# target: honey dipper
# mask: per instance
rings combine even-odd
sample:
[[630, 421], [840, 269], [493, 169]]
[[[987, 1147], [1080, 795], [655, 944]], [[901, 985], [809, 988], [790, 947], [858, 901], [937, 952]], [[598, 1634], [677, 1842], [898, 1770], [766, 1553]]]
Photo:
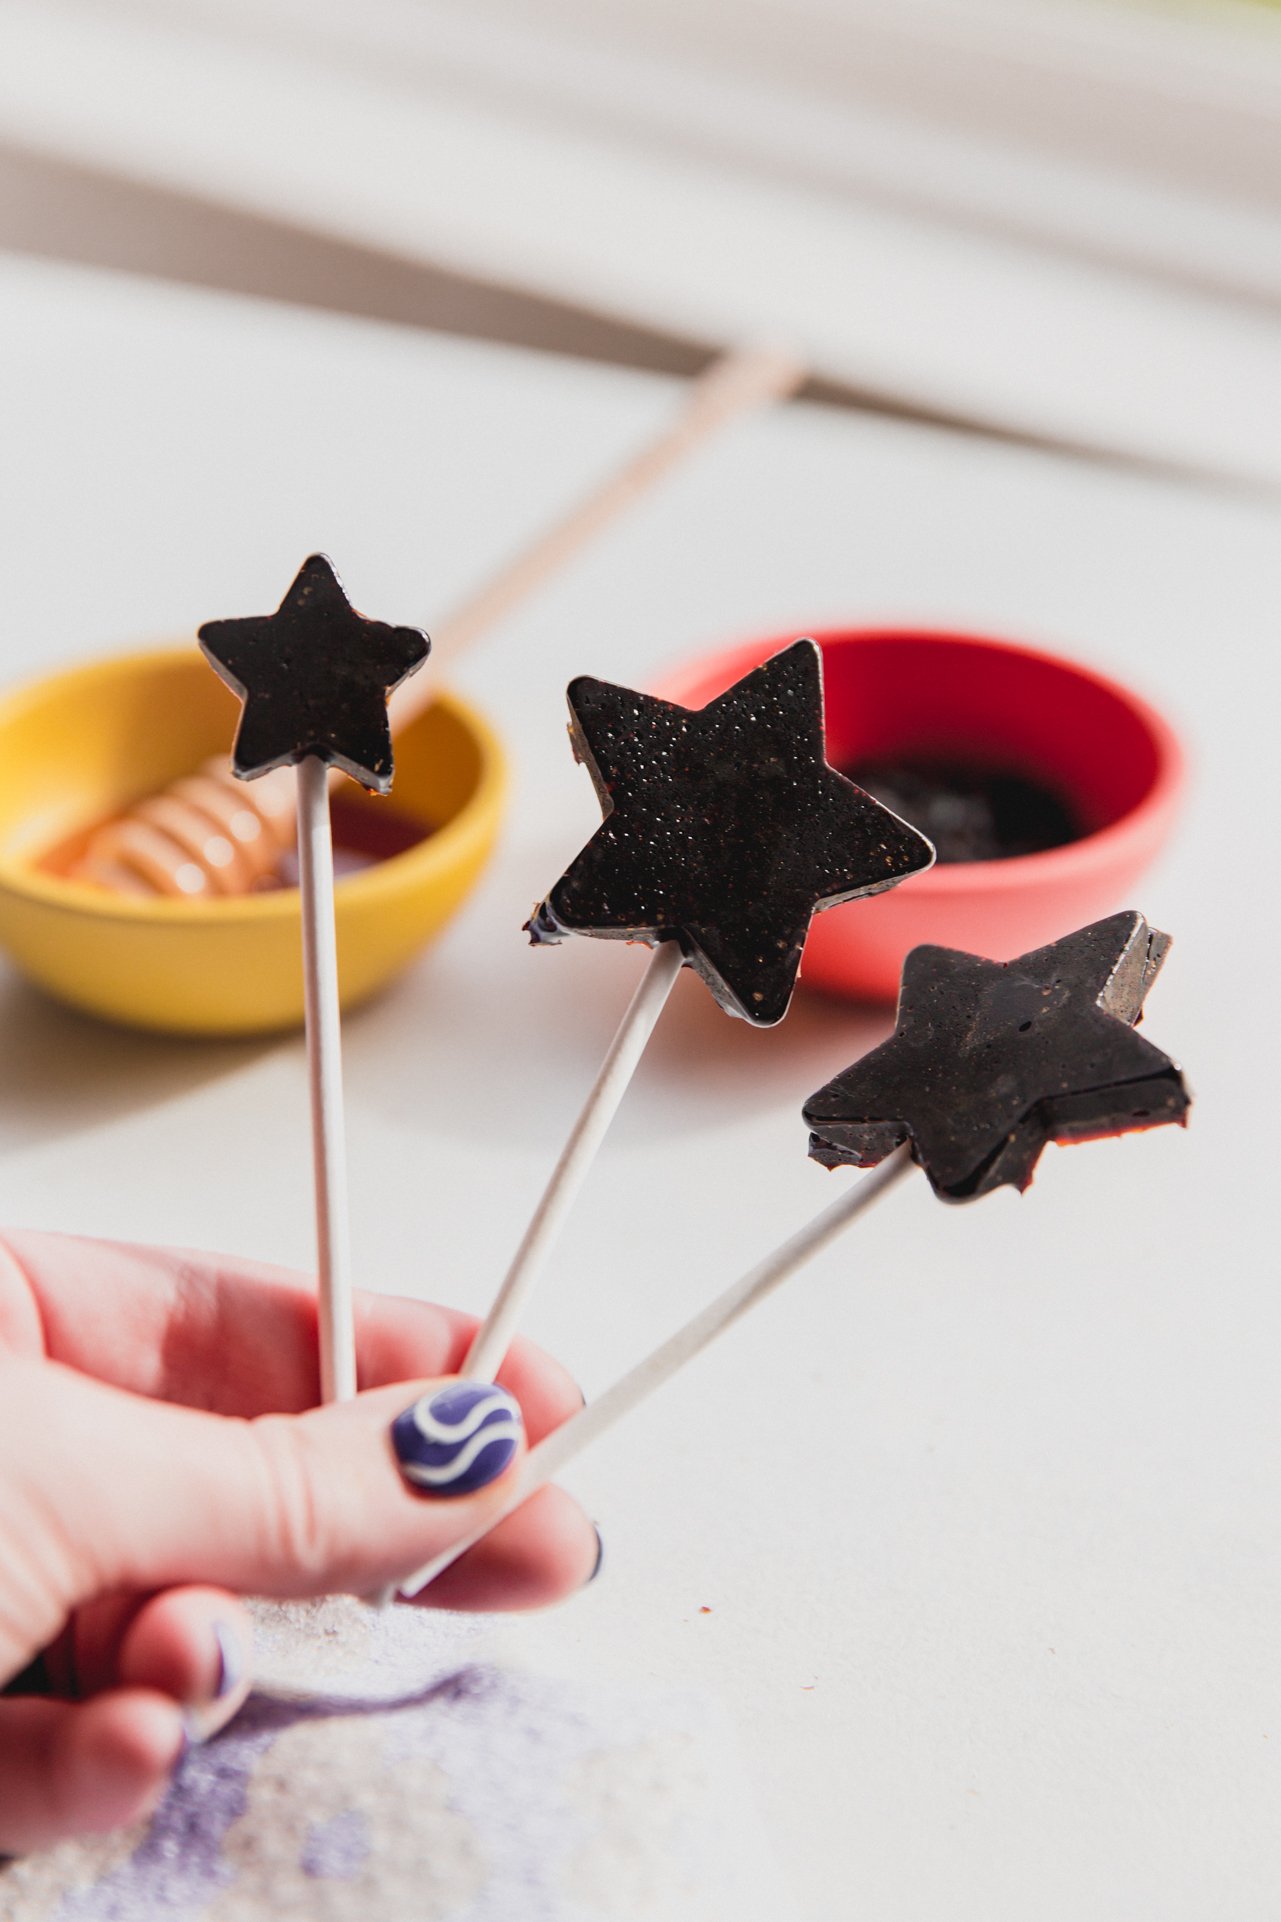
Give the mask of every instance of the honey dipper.
[[[213, 760], [94, 831], [68, 875], [118, 893], [196, 900], [242, 895], [268, 883], [295, 834], [296, 787], [290, 769], [278, 769], [246, 785], [236, 780], [224, 761]], [[771, 347], [748, 347], [719, 356], [693, 384], [677, 419], [503, 569], [439, 627], [435, 652], [458, 653], [515, 606], [703, 440], [740, 415], [793, 393], [804, 379], [804, 369], [789, 353]], [[435, 692], [429, 684], [407, 683], [389, 705], [393, 724], [403, 727], [431, 702]]]
[[277, 769], [251, 784], [237, 782], [225, 760], [216, 757], [156, 795], [137, 803], [125, 814], [94, 831], [82, 856], [68, 870], [70, 876], [118, 893], [193, 899], [248, 893], [268, 881], [295, 835], [295, 783], [289, 770]]

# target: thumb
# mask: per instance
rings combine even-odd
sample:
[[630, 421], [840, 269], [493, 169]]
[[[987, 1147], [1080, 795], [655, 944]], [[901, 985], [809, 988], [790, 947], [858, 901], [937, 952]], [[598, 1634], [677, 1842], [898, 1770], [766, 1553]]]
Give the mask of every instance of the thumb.
[[[19, 1570], [16, 1595], [45, 1579], [39, 1629], [98, 1593], [203, 1582], [245, 1593], [297, 1597], [344, 1589], [361, 1594], [401, 1579], [456, 1539], [480, 1527], [501, 1506], [524, 1448], [518, 1409], [503, 1409], [496, 1425], [516, 1446], [476, 1452], [474, 1428], [449, 1410], [454, 1431], [467, 1430], [458, 1454], [461, 1487], [509, 1457], [496, 1479], [448, 1500], [432, 1493], [432, 1423], [427, 1422], [423, 1486], [412, 1486], [399, 1465], [409, 1413], [446, 1384], [428, 1381], [379, 1388], [349, 1402], [299, 1415], [240, 1420], [144, 1399], [53, 1364], [13, 1361], [0, 1374], [7, 1440], [0, 1444], [0, 1566]], [[530, 1503], [475, 1552], [488, 1558], [479, 1583], [485, 1607], [541, 1602], [579, 1586], [595, 1565], [600, 1543], [591, 1524], [568, 1498], [556, 1491], [530, 1526]], [[467, 1589], [446, 1593], [439, 1600], [467, 1607]]]

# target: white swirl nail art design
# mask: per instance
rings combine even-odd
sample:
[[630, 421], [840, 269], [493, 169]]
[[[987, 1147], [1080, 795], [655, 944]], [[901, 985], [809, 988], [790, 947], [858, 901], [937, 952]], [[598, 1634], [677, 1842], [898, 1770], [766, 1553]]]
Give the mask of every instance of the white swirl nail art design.
[[461, 1382], [422, 1398], [396, 1420], [391, 1431], [402, 1475], [416, 1486], [439, 1495], [465, 1494], [490, 1482], [507, 1467], [522, 1440], [523, 1426], [519, 1407], [503, 1389], [488, 1383]]

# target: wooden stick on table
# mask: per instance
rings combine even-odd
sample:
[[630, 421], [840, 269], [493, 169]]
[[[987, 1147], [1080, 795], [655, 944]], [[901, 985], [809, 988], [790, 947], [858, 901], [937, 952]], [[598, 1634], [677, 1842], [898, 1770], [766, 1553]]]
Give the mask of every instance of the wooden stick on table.
[[[435, 660], [453, 660], [572, 559], [627, 508], [637, 502], [676, 465], [733, 420], [794, 394], [807, 375], [799, 359], [779, 347], [750, 346], [725, 352], [691, 383], [676, 419], [541, 534], [432, 631]], [[418, 714], [432, 699], [430, 683], [407, 682], [391, 702], [393, 725]]]

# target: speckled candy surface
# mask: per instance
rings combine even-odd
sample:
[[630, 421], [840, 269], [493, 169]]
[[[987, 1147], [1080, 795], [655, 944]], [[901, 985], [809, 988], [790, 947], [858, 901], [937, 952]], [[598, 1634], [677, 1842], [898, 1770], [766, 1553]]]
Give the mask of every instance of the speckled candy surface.
[[725, 1010], [763, 1026], [780, 1021], [789, 1005], [811, 916], [816, 910], [882, 891], [932, 864], [933, 850], [925, 838], [828, 765], [825, 757], [821, 658], [814, 642], [799, 639], [698, 711], [593, 678], [577, 678], [568, 689], [574, 751], [590, 770], [605, 820], [528, 924], [535, 942], [575, 934], [643, 941], [675, 940]]
[[351, 606], [333, 564], [323, 555], [312, 555], [303, 565], [277, 611], [273, 615], [211, 621], [199, 628], [200, 646], [211, 664], [245, 704], [233, 749], [233, 772], [245, 779], [312, 756], [342, 769], [372, 792], [387, 793], [392, 783], [393, 759], [387, 708], [389, 692], [426, 660], [431, 643], [418, 628], [392, 626], [363, 617]]
[[812, 1157], [826, 1165], [872, 1166], [907, 1139], [937, 1194], [948, 1200], [969, 1200], [1006, 1183], [1025, 1189], [1046, 1143], [1086, 1139], [1185, 1120], [1191, 1100], [1176, 1063], [1134, 1030], [1147, 992], [1163, 962], [1170, 941], [1135, 912], [1122, 912], [1004, 964], [939, 946], [915, 948], [904, 964], [895, 1034], [813, 1095], [804, 1108]]

